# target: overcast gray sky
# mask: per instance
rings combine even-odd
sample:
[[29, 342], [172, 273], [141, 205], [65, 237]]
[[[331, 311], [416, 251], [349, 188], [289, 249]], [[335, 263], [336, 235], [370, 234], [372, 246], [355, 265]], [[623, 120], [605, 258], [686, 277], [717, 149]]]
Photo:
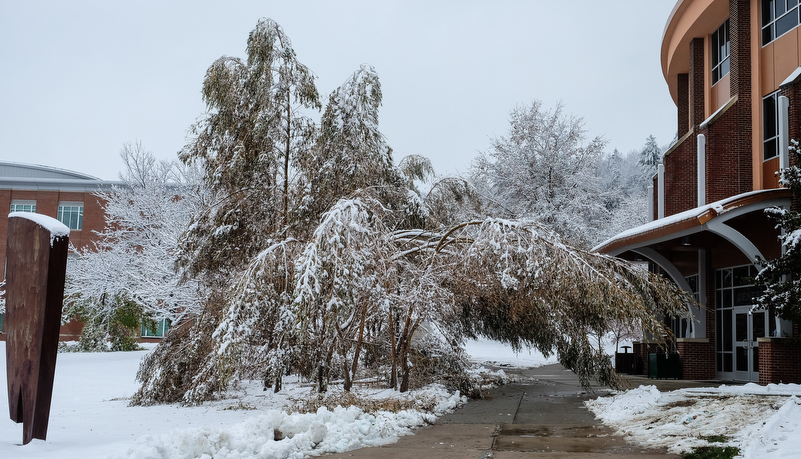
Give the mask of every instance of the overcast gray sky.
[[641, 147], [652, 133], [661, 145], [671, 141], [676, 131], [676, 111], [661, 73], [659, 58], [662, 32], [675, 0], [473, 1], [298, 1], [180, 1], [142, 0], [129, 2], [0, 0], [0, 159], [75, 170], [113, 181], [122, 167], [118, 154], [124, 143], [139, 141], [159, 158], [173, 159], [185, 142], [188, 128], [204, 110], [199, 90], [207, 67], [222, 55], [245, 57], [246, 38], [261, 16], [275, 19], [290, 37], [299, 58], [318, 76], [318, 90], [326, 96], [364, 63], [374, 65], [380, 77], [384, 96], [380, 125], [398, 160], [409, 153], [430, 156], [438, 173], [463, 173], [479, 151], [487, 151], [490, 138], [506, 134], [510, 109], [538, 98], [548, 108], [562, 101], [566, 112], [583, 117], [589, 135], [606, 137], [610, 153], [614, 147], [624, 152]]

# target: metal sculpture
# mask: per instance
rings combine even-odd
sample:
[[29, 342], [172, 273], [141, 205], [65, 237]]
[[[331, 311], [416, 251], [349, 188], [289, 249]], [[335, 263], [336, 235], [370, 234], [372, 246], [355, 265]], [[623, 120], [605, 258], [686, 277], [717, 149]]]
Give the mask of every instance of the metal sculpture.
[[62, 308], [67, 256], [69, 229], [57, 220], [43, 215], [19, 212], [9, 214], [6, 271], [6, 350], [9, 410], [11, 419], [18, 423], [23, 423], [23, 445], [27, 444], [34, 438], [45, 440], [49, 420]]

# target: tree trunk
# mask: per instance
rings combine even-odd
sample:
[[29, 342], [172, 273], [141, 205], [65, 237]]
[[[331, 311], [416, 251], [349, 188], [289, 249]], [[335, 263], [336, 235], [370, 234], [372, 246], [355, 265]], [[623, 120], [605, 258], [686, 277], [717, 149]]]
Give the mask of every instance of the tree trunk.
[[350, 373], [349, 366], [346, 361], [347, 360], [343, 361], [344, 379], [343, 387], [344, 391], [349, 392], [350, 392], [352, 385], [352, 379]]
[[390, 385], [393, 390], [396, 390], [398, 386], [397, 375], [397, 361], [396, 342], [395, 329], [394, 318], [392, 308], [390, 305], [389, 323], [391, 347], [391, 364], [390, 381]]
[[289, 170], [290, 153], [291, 143], [291, 96], [289, 92], [287, 92], [287, 111], [286, 140], [284, 164], [284, 184], [283, 207], [283, 226], [286, 227], [289, 219], [288, 212]]

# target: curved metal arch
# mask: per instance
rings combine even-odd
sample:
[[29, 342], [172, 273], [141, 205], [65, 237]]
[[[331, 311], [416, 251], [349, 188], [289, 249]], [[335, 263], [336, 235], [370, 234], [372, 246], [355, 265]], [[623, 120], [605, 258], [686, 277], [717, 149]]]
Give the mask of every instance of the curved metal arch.
[[[662, 255], [655, 250], [645, 247], [640, 248], [630, 250], [649, 259], [663, 269], [678, 286], [687, 292], [692, 293], [692, 290], [684, 277], [675, 265]], [[690, 326], [689, 337], [696, 338], [696, 322], [700, 321], [703, 312], [700, 308], [692, 307], [687, 304], [688, 309], [694, 320], [688, 321]], [[701, 333], [705, 335], [705, 330], [703, 327]], [[706, 336], [700, 336], [701, 339]]]

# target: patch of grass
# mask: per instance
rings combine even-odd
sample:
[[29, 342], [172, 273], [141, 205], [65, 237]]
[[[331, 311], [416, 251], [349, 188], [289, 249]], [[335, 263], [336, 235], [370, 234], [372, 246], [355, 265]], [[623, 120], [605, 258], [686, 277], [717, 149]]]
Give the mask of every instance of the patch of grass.
[[728, 437], [727, 437], [723, 435], [711, 435], [709, 436], [701, 436], [700, 438], [710, 443], [724, 443], [728, 441]]
[[691, 452], [682, 454], [682, 459], [730, 459], [739, 454], [739, 448], [731, 446], [724, 447], [718, 446], [705, 446], [703, 447], [694, 448]]

